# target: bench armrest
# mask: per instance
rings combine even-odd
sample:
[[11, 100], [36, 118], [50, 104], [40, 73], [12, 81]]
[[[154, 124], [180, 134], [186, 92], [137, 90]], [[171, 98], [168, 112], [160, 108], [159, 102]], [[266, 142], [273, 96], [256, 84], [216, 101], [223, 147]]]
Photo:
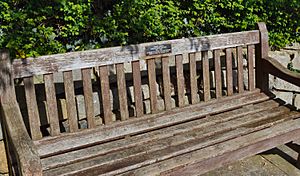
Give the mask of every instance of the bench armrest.
[[16, 160], [17, 160], [17, 165], [18, 171], [22, 175], [42, 175], [42, 170], [40, 158], [38, 154], [37, 149], [33, 142], [29, 136], [25, 127], [20, 110], [17, 101], [13, 100], [9, 102], [2, 103], [1, 108], [1, 112], [7, 135], [12, 146], [9, 146], [10, 150], [14, 151]]
[[263, 59], [263, 69], [266, 69], [267, 73], [269, 73], [277, 77], [295, 85], [300, 87], [300, 73], [297, 73], [293, 72], [286, 68], [280, 63], [275, 59], [271, 57], [268, 57]]

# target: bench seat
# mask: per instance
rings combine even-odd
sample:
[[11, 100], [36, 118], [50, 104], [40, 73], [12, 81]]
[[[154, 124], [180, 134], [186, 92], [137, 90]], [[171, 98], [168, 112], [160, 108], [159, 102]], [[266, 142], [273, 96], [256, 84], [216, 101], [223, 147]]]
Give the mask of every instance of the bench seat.
[[[202, 163], [224, 164], [233, 157], [240, 159], [247, 156], [247, 150], [253, 150], [257, 153], [268, 149], [276, 143], [276, 145], [283, 144], [290, 141], [292, 138], [281, 138], [277, 140], [272, 140], [271, 146], [264, 142], [283, 133], [286, 135], [293, 132], [300, 123], [300, 112], [292, 110], [281, 102], [256, 90], [252, 92], [248, 92], [208, 103], [202, 103], [195, 105], [173, 110], [166, 115], [166, 112], [134, 119], [115, 125], [107, 126], [93, 130], [81, 132], [82, 138], [77, 132], [75, 137], [73, 133], [63, 136], [46, 138], [34, 143], [37, 145], [45, 175], [94, 175], [103, 174], [114, 175], [118, 174], [133, 175], [156, 175], [161, 173], [172, 174], [176, 170], [180, 171], [175, 173], [190, 174], [203, 173], [209, 169], [209, 165]], [[212, 162], [215, 157], [224, 157], [230, 151], [230, 158], [219, 159], [218, 162]], [[232, 152], [233, 151], [237, 152], [237, 156]], [[189, 167], [181, 167], [187, 165], [188, 163]], [[136, 125], [136, 129], [131, 127]], [[252, 148], [251, 144], [256, 144]], [[236, 147], [240, 150], [235, 151]], [[207, 152], [213, 150], [216, 152]]]
[[[11, 62], [8, 51], [0, 51], [0, 74], [0, 119], [7, 152], [10, 175], [55, 175], [187, 175], [198, 175], [232, 162], [298, 139], [300, 134], [300, 111], [276, 98], [270, 91], [269, 74], [300, 87], [300, 74], [292, 72], [268, 55], [268, 32], [264, 23], [258, 23], [258, 30], [238, 32], [139, 44], [135, 45], [115, 47], [30, 58]], [[63, 82], [56, 82], [55, 77], [60, 74]], [[36, 78], [43, 77], [43, 82], [36, 85]]]

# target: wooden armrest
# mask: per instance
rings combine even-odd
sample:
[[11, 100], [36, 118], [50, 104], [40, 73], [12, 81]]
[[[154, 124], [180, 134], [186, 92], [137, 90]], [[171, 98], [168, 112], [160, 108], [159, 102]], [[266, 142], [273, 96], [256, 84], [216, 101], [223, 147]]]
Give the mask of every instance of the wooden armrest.
[[33, 142], [29, 136], [23, 122], [21, 113], [18, 105], [15, 99], [1, 104], [1, 109], [4, 125], [6, 125], [7, 134], [12, 144], [12, 148], [16, 156], [15, 155], [17, 162], [18, 166], [18, 170], [20, 173], [20, 175], [42, 175], [42, 168], [40, 158], [38, 154], [37, 149]]
[[284, 67], [284, 66], [275, 59], [271, 57], [268, 57], [263, 59], [263, 69], [266, 69], [267, 73], [269, 73], [288, 82], [289, 82], [300, 87], [300, 73], [293, 72]]

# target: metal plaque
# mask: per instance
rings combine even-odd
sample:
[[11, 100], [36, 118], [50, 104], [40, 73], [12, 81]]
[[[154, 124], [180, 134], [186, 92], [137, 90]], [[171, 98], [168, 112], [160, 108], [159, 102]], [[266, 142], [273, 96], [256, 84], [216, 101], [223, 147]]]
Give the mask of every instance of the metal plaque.
[[172, 51], [172, 49], [171, 44], [164, 44], [160, 45], [156, 45], [148, 46], [145, 48], [146, 52], [146, 56], [158, 55], [161, 54], [171, 53]]

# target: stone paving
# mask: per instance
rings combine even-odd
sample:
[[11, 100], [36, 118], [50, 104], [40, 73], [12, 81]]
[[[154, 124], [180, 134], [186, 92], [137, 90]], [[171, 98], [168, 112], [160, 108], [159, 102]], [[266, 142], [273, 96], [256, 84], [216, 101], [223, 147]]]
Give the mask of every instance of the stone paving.
[[300, 171], [295, 165], [297, 157], [297, 153], [293, 151], [289, 148], [285, 146], [281, 146], [263, 153], [259, 155], [253, 156], [223, 167], [209, 172], [200, 176], [240, 176], [238, 175], [245, 176], [300, 176]]

